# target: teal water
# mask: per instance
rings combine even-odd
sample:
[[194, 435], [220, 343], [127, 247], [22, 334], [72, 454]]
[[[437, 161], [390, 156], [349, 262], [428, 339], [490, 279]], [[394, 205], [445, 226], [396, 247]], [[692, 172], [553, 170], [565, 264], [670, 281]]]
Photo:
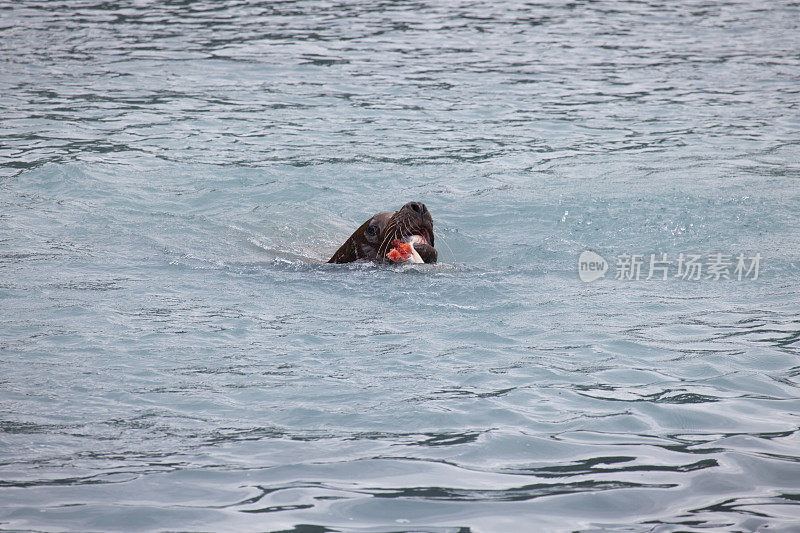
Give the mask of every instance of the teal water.
[[[797, 531], [800, 523], [800, 225], [800, 6], [795, 2], [472, 3], [468, 2], [21, 2], [0, 2], [0, 529], [34, 531], [282, 531], [441, 532], [534, 531]], [[424, 201], [433, 214], [440, 264], [403, 267], [322, 264], [364, 219], [412, 200]], [[674, 262], [680, 254], [761, 256], [758, 276], [683, 279], [672, 264], [668, 279], [616, 279], [618, 256], [664, 254]], [[578, 277], [578, 255], [594, 250], [611, 264], [606, 277], [587, 284]]]

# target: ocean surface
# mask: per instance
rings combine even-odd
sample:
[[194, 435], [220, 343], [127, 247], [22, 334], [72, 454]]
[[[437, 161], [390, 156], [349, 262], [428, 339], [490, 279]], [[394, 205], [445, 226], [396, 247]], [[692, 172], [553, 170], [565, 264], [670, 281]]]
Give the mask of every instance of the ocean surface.
[[[568, 2], [286, 1], [27, 1], [0, 1], [0, 529], [12, 531], [282, 531], [299, 533], [800, 531], [800, 3], [794, 1]], [[323, 264], [355, 228], [377, 211], [394, 210], [413, 199], [432, 211], [440, 264], [396, 266]]]

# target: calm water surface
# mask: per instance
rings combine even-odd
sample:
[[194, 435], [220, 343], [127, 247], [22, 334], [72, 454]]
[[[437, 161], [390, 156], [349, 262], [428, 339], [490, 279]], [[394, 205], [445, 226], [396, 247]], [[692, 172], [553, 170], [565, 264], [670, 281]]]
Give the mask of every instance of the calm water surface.
[[[496, 531], [799, 531], [800, 503], [800, 5], [796, 2], [365, 2], [0, 2], [0, 529], [47, 531], [491, 532]], [[423, 200], [433, 213], [441, 264], [412, 267], [320, 265], [367, 216]], [[616, 279], [620, 255], [731, 255], [730, 279], [682, 279], [674, 262], [666, 279]], [[606, 277], [589, 284], [578, 280], [578, 254], [591, 249], [611, 263]], [[761, 258], [758, 278], [733, 274], [737, 255]]]

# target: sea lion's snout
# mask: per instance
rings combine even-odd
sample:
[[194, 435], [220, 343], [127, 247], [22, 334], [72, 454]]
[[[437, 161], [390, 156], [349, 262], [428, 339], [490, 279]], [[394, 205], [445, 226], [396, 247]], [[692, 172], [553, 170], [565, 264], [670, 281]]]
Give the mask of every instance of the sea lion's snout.
[[426, 213], [427, 209], [424, 203], [418, 202], [408, 202], [400, 209], [407, 209], [420, 214]]
[[[418, 235], [424, 238], [424, 243], [434, 247], [433, 220], [431, 214], [424, 203], [415, 201], [411, 201], [403, 205], [393, 218], [392, 221], [400, 230], [400, 237], [407, 237], [411, 235]], [[416, 247], [421, 244], [415, 244]]]

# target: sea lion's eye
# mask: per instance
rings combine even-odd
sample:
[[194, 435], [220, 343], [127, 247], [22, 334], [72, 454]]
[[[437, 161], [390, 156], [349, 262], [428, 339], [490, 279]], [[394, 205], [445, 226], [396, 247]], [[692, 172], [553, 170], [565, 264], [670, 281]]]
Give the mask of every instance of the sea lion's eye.
[[375, 225], [370, 225], [366, 230], [366, 234], [370, 236], [372, 236], [376, 235], [378, 231], [378, 227]]

